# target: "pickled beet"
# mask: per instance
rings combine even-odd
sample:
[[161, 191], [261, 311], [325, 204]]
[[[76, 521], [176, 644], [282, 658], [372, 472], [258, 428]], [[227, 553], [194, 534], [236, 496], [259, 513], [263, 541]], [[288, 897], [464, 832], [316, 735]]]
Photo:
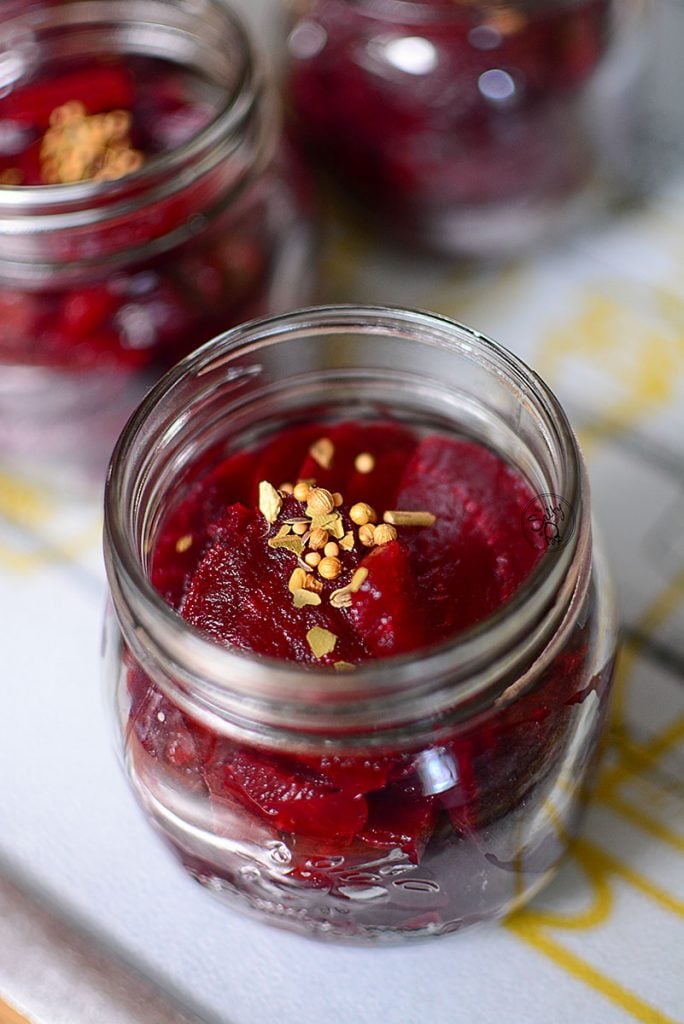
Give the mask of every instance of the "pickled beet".
[[[170, 258], [159, 245], [160, 236], [183, 235], [193, 215], [202, 213], [200, 184], [139, 211], [137, 217], [102, 218], [97, 237], [83, 248], [78, 232], [60, 234], [60, 252], [49, 251], [47, 261], [81, 270], [83, 280], [59, 286], [42, 281], [39, 291], [24, 290], [0, 282], [0, 305], [24, 303], [29, 311], [24, 318], [13, 312], [11, 330], [0, 332], [0, 362], [80, 372], [103, 369], [127, 375], [151, 365], [162, 369], [229, 326], [262, 312], [270, 259], [263, 240], [262, 197], [243, 197], [211, 228], [173, 248]], [[81, 120], [122, 111], [131, 117], [125, 147], [145, 162], [186, 144], [212, 121], [225, 97], [202, 77], [168, 61], [149, 57], [128, 57], [59, 59], [41, 68], [35, 79], [19, 83], [0, 100], [0, 187], [71, 186], [79, 177], [51, 178], [51, 156], [42, 150], [52, 115], [76, 104], [82, 106]], [[63, 168], [75, 154], [91, 152], [92, 167], [100, 169], [105, 157], [102, 140], [94, 128], [89, 140], [82, 135], [64, 136], [58, 157]], [[155, 243], [157, 255], [144, 255], [149, 243]], [[120, 253], [132, 253], [125, 267], [121, 265]], [[97, 182], [100, 190], [112, 187], [108, 180]], [[85, 171], [83, 181], [98, 173]]]
[[431, 501], [442, 511], [430, 531], [407, 531], [405, 541], [409, 548], [413, 565], [424, 586], [424, 599], [436, 639], [468, 627], [495, 611], [517, 588], [538, 560], [543, 542], [536, 549], [521, 537], [521, 516], [530, 498], [531, 492], [527, 483], [498, 457], [486, 448], [459, 439], [445, 445], [439, 437], [428, 437], [418, 447], [402, 473], [398, 494], [399, 506], [405, 508], [424, 508]]
[[[164, 61], [154, 58], [129, 57], [104, 61], [75, 59], [69, 66], [57, 63], [26, 84], [19, 84], [0, 101], [0, 123], [6, 136], [9, 125], [16, 125], [22, 134], [23, 146], [4, 157], [5, 162], [0, 169], [18, 165], [7, 161], [10, 155], [17, 159], [31, 146], [40, 143], [54, 113], [67, 104], [82, 103], [88, 116], [123, 110], [131, 115], [131, 135], [136, 148], [149, 156], [184, 143], [211, 121], [214, 111], [199, 80]], [[173, 129], [166, 124], [170, 115], [175, 119]]]
[[100, 64], [93, 62], [86, 67], [71, 71], [67, 70], [34, 81], [16, 88], [2, 99], [2, 118], [17, 120], [23, 125], [29, 125], [36, 131], [46, 128], [55, 109], [73, 101], [84, 102], [89, 114], [97, 114], [118, 109], [130, 110], [134, 104], [135, 88], [133, 76], [129, 68], [121, 64]]
[[310, 837], [349, 842], [363, 826], [367, 816], [367, 806], [363, 795], [335, 788], [329, 781], [300, 765], [296, 766], [282, 762], [277, 758], [251, 752], [238, 751], [226, 761], [210, 768], [205, 775], [210, 792], [231, 791], [244, 798], [279, 829]]
[[326, 655], [322, 660], [326, 665], [341, 660], [355, 662], [369, 657], [362, 640], [350, 630], [342, 631], [337, 626], [338, 616], [330, 606], [294, 608], [287, 584], [294, 564], [289, 552], [270, 549], [265, 543], [262, 519], [239, 506], [231, 506], [223, 519], [214, 524], [213, 529], [218, 538], [202, 559], [194, 572], [182, 609], [183, 617], [202, 632], [220, 644], [300, 663], [316, 664], [317, 660], [307, 641], [307, 632], [315, 626], [337, 632], [334, 654]]
[[470, 205], [542, 198], [571, 191], [586, 172], [586, 145], [579, 125], [577, 100], [605, 53], [609, 35], [612, 0], [586, 0], [533, 6], [426, 0], [410, 5], [375, 3], [354, 4], [343, 0], [314, 0], [291, 33], [289, 90], [295, 130], [304, 145], [353, 193], [387, 215], [399, 218], [397, 226], [424, 210], [448, 212], [452, 204]]
[[[346, 669], [370, 660], [408, 654], [448, 640], [497, 610], [523, 583], [547, 549], [523, 528], [522, 513], [534, 496], [526, 480], [494, 452], [471, 440], [434, 434], [423, 435], [390, 421], [295, 425], [246, 451], [226, 456], [211, 452], [161, 523], [150, 574], [154, 585], [185, 620], [217, 644], [310, 667]], [[589, 642], [582, 630], [550, 666], [538, 690], [419, 755], [404, 751], [355, 754], [284, 755], [245, 746], [224, 737], [209, 744], [204, 728], [193, 728], [178, 709], [172, 716], [157, 689], [133, 687], [131, 718], [144, 750], [181, 770], [198, 772], [216, 806], [237, 804], [289, 838], [295, 855], [290, 872], [300, 883], [321, 887], [326, 884], [319, 860], [337, 851], [400, 851], [412, 863], [419, 863], [436, 827], [470, 835], [520, 803], [546, 773], [561, 747], [566, 713], [587, 694], [579, 685]], [[307, 499], [290, 493], [296, 482], [310, 480], [342, 496], [328, 513], [330, 531], [336, 529], [338, 572], [331, 578], [307, 565], [318, 602], [297, 607], [290, 584], [302, 567], [313, 525]], [[397, 536], [371, 546], [364, 544], [355, 504], [372, 498], [371, 520], [393, 510], [432, 512], [434, 524], [397, 526]], [[268, 519], [258, 505], [260, 480], [284, 487]], [[315, 626], [333, 640], [332, 649], [318, 650], [310, 637]], [[356, 578], [349, 600], [337, 604], [330, 598]], [[159, 726], [158, 709], [169, 725]]]
[[131, 702], [129, 716], [130, 725], [144, 748], [150, 756], [164, 763], [166, 767], [186, 775], [197, 775], [210, 758], [216, 744], [215, 736], [183, 713], [156, 687], [138, 667], [134, 666], [129, 669], [128, 686]]
[[419, 586], [414, 576], [408, 551], [402, 542], [396, 540], [373, 549], [360, 563], [368, 572], [368, 577], [346, 613], [372, 656], [379, 657], [410, 652], [425, 646], [428, 632]]
[[359, 836], [371, 846], [386, 849], [397, 847], [407, 854], [413, 863], [418, 863], [432, 834], [439, 810], [435, 796], [424, 795], [416, 783], [392, 783], [381, 791], [372, 793], [367, 797], [368, 818]]
[[[338, 582], [320, 581], [324, 597], [349, 582], [353, 570], [360, 566], [368, 573], [351, 606], [337, 611], [327, 602], [295, 610], [287, 584], [297, 562], [290, 551], [270, 548], [264, 538], [264, 518], [236, 504], [209, 523], [196, 520], [184, 528], [192, 531], [194, 555], [182, 563], [189, 569], [194, 557], [194, 572], [176, 585], [187, 593], [181, 614], [216, 642], [286, 660], [316, 664], [305, 635], [315, 626], [332, 631], [337, 639], [334, 652], [322, 659], [327, 664], [408, 653], [444, 639], [493, 612], [525, 578], [541, 554], [521, 537], [520, 515], [533, 496], [526, 483], [491, 452], [470, 442], [431, 437], [420, 440], [401, 426], [340, 424], [325, 431], [336, 453], [330, 466], [321, 466], [309, 451], [320, 434], [320, 427], [290, 428], [255, 452], [241, 480], [231, 459], [217, 473], [228, 473], [229, 487], [221, 487], [222, 500], [256, 501], [259, 479], [311, 479], [344, 492], [343, 527], [349, 532], [347, 485], [351, 485], [352, 501], [368, 492], [405, 509], [443, 509], [430, 529], [404, 527], [398, 540], [367, 550], [356, 537], [352, 551], [338, 553], [343, 568]], [[373, 472], [364, 475], [355, 468], [356, 455], [375, 452]], [[288, 497], [280, 519], [304, 515], [304, 505]], [[169, 575], [169, 567], [156, 556], [153, 565], [153, 580]], [[215, 543], [206, 551], [199, 537], [210, 533]], [[208, 478], [206, 496], [216, 485], [216, 473]], [[169, 551], [168, 531], [163, 529], [160, 543]], [[194, 510], [198, 499], [189, 497]], [[173, 530], [178, 529], [176, 510]]]

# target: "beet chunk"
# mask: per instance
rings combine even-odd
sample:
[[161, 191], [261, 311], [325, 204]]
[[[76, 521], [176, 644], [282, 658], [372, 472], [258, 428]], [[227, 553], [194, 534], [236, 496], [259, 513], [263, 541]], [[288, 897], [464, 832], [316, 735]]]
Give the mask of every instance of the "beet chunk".
[[374, 847], [383, 848], [399, 847], [415, 864], [419, 862], [432, 834], [438, 813], [438, 807], [435, 796], [424, 796], [415, 782], [400, 782], [391, 784], [379, 792], [372, 793], [367, 797], [368, 807], [368, 819], [360, 835], [363, 840]]
[[435, 435], [423, 439], [402, 474], [398, 497], [399, 508], [432, 511], [437, 517], [434, 526], [405, 531], [402, 535], [410, 554], [411, 566], [426, 607], [431, 641], [438, 642], [461, 631], [493, 613], [518, 588], [543, 552], [526, 542], [521, 524], [521, 515], [532, 494], [525, 480], [492, 452], [480, 445]]
[[214, 766], [205, 776], [208, 786], [215, 797], [227, 791], [235, 793], [279, 829], [315, 838], [340, 841], [350, 841], [363, 825], [367, 816], [366, 802], [363, 796], [341, 791], [321, 775], [309, 770], [305, 766], [254, 751], [236, 751], [233, 756]]
[[[315, 479], [318, 486], [343, 493], [346, 504], [350, 506], [358, 501], [364, 501], [381, 511], [394, 501], [402, 470], [417, 445], [417, 439], [414, 433], [397, 423], [357, 423], [343, 423], [317, 432], [312, 440], [324, 437], [332, 441], [334, 452], [329, 468], [322, 465], [307, 451], [297, 474], [298, 479]], [[370, 473], [359, 473], [355, 466], [356, 457], [362, 453], [368, 453], [373, 457], [374, 465]]]
[[368, 576], [346, 613], [373, 656], [380, 657], [405, 653], [419, 648], [425, 644], [425, 630], [420, 602], [415, 591], [409, 555], [404, 545], [397, 540], [373, 549], [363, 560], [361, 565], [368, 570]]
[[[290, 551], [270, 548], [266, 542], [267, 526], [262, 516], [234, 505], [212, 528], [216, 540], [203, 557], [192, 577], [182, 611], [183, 617], [207, 636], [224, 646], [302, 664], [332, 666], [336, 661], [357, 662], [368, 657], [364, 644], [327, 600], [318, 606], [295, 608], [287, 584], [297, 561]], [[307, 639], [308, 631], [317, 626], [335, 634], [336, 642], [333, 651], [321, 658], [315, 656]]]
[[185, 714], [162, 693], [138, 666], [132, 666], [129, 671], [128, 684], [131, 701], [129, 724], [147, 753], [168, 767], [187, 775], [197, 775], [214, 748], [216, 741], [215, 735], [194, 721]]

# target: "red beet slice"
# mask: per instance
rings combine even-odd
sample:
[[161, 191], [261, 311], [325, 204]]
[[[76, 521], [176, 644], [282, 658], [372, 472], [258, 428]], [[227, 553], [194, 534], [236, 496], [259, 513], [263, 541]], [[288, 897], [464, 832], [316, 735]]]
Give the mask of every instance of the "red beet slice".
[[216, 742], [215, 735], [188, 717], [154, 685], [139, 667], [129, 669], [128, 685], [131, 698], [129, 723], [144, 748], [150, 756], [184, 775], [197, 775], [203, 765], [210, 756]]
[[354, 596], [352, 606], [346, 610], [346, 614], [372, 655], [378, 657], [406, 653], [423, 647], [427, 639], [421, 601], [416, 593], [409, 554], [401, 542], [393, 541], [371, 550], [360, 564], [368, 570], [368, 576], [361, 588]]
[[[381, 514], [394, 500], [403, 467], [417, 445], [417, 440], [414, 434], [399, 424], [389, 423], [382, 424], [344, 423], [322, 430], [315, 439], [326, 437], [334, 444], [334, 454], [329, 468], [324, 468], [308, 451], [299, 469], [297, 476], [302, 479], [315, 478], [318, 485], [342, 493], [347, 507], [358, 501], [365, 501]], [[359, 473], [355, 467], [356, 456], [362, 453], [368, 453], [373, 456], [375, 464], [371, 473]]]
[[368, 821], [358, 835], [371, 846], [386, 849], [398, 847], [409, 856], [414, 863], [419, 863], [432, 834], [437, 816], [438, 806], [435, 797], [423, 795], [416, 783], [393, 783], [381, 791], [369, 794], [367, 798], [368, 808]]
[[15, 90], [3, 99], [3, 117], [32, 123], [38, 130], [48, 127], [51, 113], [58, 107], [75, 100], [83, 103], [89, 115], [120, 109], [130, 110], [134, 101], [133, 78], [124, 67], [112, 64], [105, 66], [90, 65], [87, 69], [69, 72], [47, 79], [35, 81]]
[[207, 783], [214, 797], [225, 790], [238, 794], [279, 829], [325, 840], [350, 841], [363, 825], [367, 815], [366, 801], [362, 796], [342, 792], [321, 776], [309, 771], [301, 764], [289, 764], [284, 760], [255, 752], [237, 751], [232, 757], [206, 774]]
[[240, 453], [222, 461], [216, 469], [193, 485], [188, 494], [173, 510], [164, 523], [154, 550], [151, 577], [152, 584], [172, 607], [177, 608], [185, 595], [190, 576], [205, 552], [212, 536], [212, 525], [222, 514], [235, 517], [236, 529], [242, 525], [242, 515], [252, 516], [244, 507], [240, 513], [237, 505], [225, 512], [226, 507], [242, 497], [247, 487], [252, 460], [248, 453]]
[[250, 592], [255, 581], [252, 555], [256, 550], [254, 531], [258, 529], [256, 514], [240, 506], [232, 506], [226, 515], [214, 529], [220, 531], [221, 539], [212, 545], [200, 562], [192, 578], [182, 609], [183, 617], [206, 635], [225, 646], [232, 645], [242, 649], [250, 645], [237, 634], [237, 624], [242, 604], [250, 600]]
[[[357, 662], [367, 657], [367, 651], [352, 629], [344, 629], [345, 621], [327, 600], [318, 605], [295, 608], [287, 583], [297, 563], [293, 554], [283, 549], [273, 549], [268, 546], [264, 518], [254, 514], [238, 526], [227, 518], [213, 528], [217, 539], [200, 562], [192, 578], [182, 610], [183, 618], [220, 644], [302, 664], [331, 666], [338, 661]], [[315, 657], [307, 639], [308, 631], [317, 626], [335, 634], [337, 639], [333, 651], [320, 658]]]
[[302, 760], [309, 767], [324, 777], [341, 790], [354, 794], [362, 794], [381, 789], [386, 783], [396, 763], [396, 757], [361, 757], [334, 755], [329, 755], [318, 758], [303, 758]]
[[405, 469], [398, 494], [398, 507], [405, 509], [419, 509], [433, 512], [437, 517], [435, 525], [425, 528], [405, 528], [401, 535], [410, 552], [412, 568], [428, 609], [427, 619], [431, 632], [430, 639], [437, 642], [457, 633], [491, 614], [507, 599], [526, 577], [542, 553], [530, 545], [523, 534], [521, 514], [533, 495], [525, 481], [492, 452], [480, 445], [434, 435], [421, 442]]

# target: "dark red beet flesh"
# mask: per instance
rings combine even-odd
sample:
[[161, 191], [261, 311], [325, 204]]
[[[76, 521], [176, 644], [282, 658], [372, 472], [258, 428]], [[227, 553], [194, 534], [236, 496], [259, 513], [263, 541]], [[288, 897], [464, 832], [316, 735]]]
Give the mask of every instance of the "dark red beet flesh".
[[[225, 458], [198, 479], [166, 516], [154, 550], [151, 574], [154, 585], [188, 622], [217, 644], [307, 666], [332, 666], [414, 653], [453, 638], [500, 608], [524, 582], [546, 550], [543, 540], [523, 528], [523, 512], [534, 496], [527, 482], [498, 456], [474, 441], [437, 435], [418, 436], [397, 423], [348, 423], [289, 428], [255, 449]], [[285, 756], [222, 740], [208, 744], [206, 731], [177, 709], [160, 725], [154, 713], [162, 697], [151, 684], [143, 700], [140, 693], [140, 674], [133, 674], [132, 725], [144, 749], [177, 774], [200, 773], [212, 801], [234, 801], [298, 843], [327, 853], [336, 849], [400, 850], [417, 864], [439, 820], [459, 834], [474, 831], [511, 810], [545, 772], [563, 733], [566, 710], [584, 696], [583, 668], [589, 639], [583, 636], [550, 667], [541, 686], [496, 715], [455, 734], [453, 740], [421, 754], [459, 782], [450, 788], [432, 784], [430, 771], [410, 753], [386, 751], [377, 755]], [[303, 518], [306, 505], [286, 495], [276, 521], [270, 525], [256, 507], [259, 480], [267, 479], [275, 486], [314, 476], [318, 484], [343, 494], [341, 512], [345, 530], [354, 531], [354, 546], [339, 553], [343, 568], [337, 580], [324, 580], [320, 605], [295, 608], [287, 583], [298, 562], [294, 552], [268, 546], [285, 519]], [[363, 546], [349, 516], [350, 503], [370, 499], [380, 516], [388, 509], [429, 511], [437, 517], [432, 527], [399, 526], [397, 539], [369, 549]], [[359, 565], [369, 572], [349, 607], [332, 607], [330, 592], [348, 582]], [[317, 658], [306, 637], [315, 625], [335, 635], [334, 650]], [[329, 468], [320, 467], [308, 449], [322, 435], [332, 440], [335, 455]], [[320, 874], [294, 863], [293, 874], [304, 884], [321, 885]], [[360, 452], [372, 453], [376, 462], [370, 474], [359, 473], [353, 462]]]

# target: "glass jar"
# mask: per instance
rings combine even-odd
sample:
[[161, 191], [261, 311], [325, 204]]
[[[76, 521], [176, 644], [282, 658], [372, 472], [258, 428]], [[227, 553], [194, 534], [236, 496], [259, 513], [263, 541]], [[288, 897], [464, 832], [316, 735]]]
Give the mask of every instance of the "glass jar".
[[293, 5], [297, 15], [289, 39], [289, 96], [296, 130], [304, 146], [391, 233], [433, 250], [479, 257], [509, 256], [542, 238], [581, 224], [614, 197], [640, 187], [634, 135], [639, 123], [641, 75], [648, 61], [647, 0], [309, 0]]
[[[268, 921], [318, 937], [364, 942], [437, 935], [506, 913], [532, 896], [550, 877], [576, 831], [606, 712], [615, 650], [615, 626], [603, 562], [592, 545], [587, 479], [577, 444], [558, 401], [533, 372], [501, 346], [448, 319], [422, 312], [342, 306], [310, 309], [243, 325], [213, 341], [174, 368], [145, 399], [119, 439], [110, 467], [105, 502], [105, 554], [112, 599], [106, 629], [106, 668], [128, 775], [141, 805], [191, 874], [203, 885]], [[537, 494], [518, 522], [521, 545], [544, 537], [545, 553], [518, 591], [488, 619], [434, 648], [359, 665], [354, 672], [327, 671], [238, 652], [207, 640], [168, 606], [150, 583], [152, 553], [166, 514], [226, 457], [309, 418], [396, 419], [415, 428], [454, 433], [485, 444], [521, 472]], [[335, 839], [323, 816], [315, 826], [281, 827], [252, 800], [221, 785], [222, 771], [238, 757], [255, 772], [274, 770], [296, 800], [297, 787], [324, 785], [329, 816], [340, 815], [345, 799], [381, 821], [372, 842], [355, 834]]]
[[[0, 25], [0, 211], [0, 454], [27, 460], [87, 462], [92, 453], [102, 464], [126, 418], [152, 380], [186, 353], [219, 332], [250, 317], [286, 309], [308, 298], [312, 280], [312, 242], [306, 181], [293, 154], [281, 144], [279, 115], [273, 94], [244, 29], [223, 0], [111, 0], [58, 2], [4, 3]], [[134, 129], [154, 142], [140, 169], [115, 180], [85, 180], [47, 185], [30, 170], [44, 155], [40, 137], [25, 149], [24, 142], [64, 100], [79, 99], [94, 112], [123, 102], [130, 91]]]

